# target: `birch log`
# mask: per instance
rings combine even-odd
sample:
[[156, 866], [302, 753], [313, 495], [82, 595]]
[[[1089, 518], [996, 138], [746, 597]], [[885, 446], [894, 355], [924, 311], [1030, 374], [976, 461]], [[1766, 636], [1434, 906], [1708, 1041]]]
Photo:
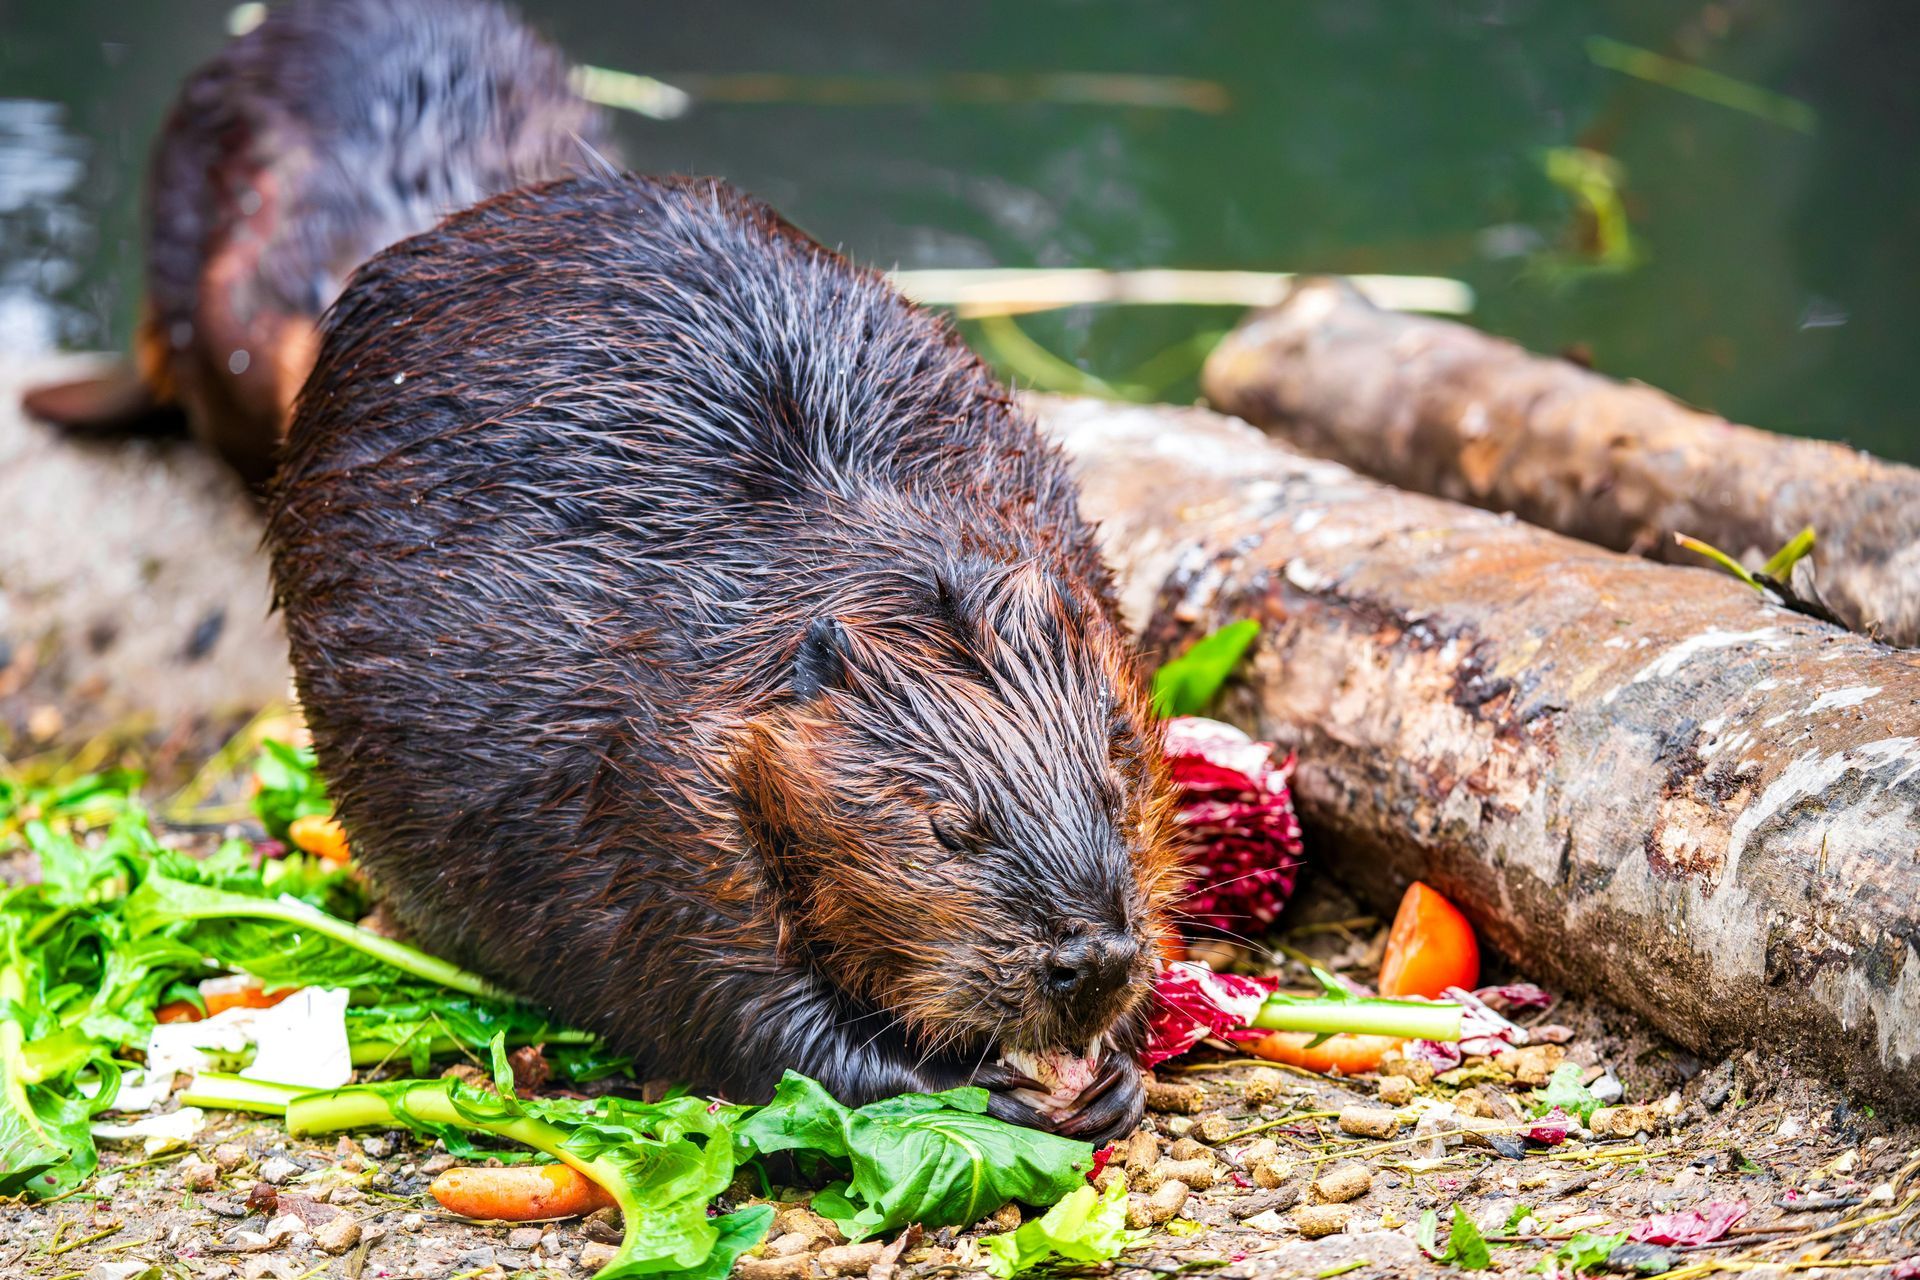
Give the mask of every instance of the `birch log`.
[[1920, 1065], [1920, 657], [1771, 605], [1727, 575], [1626, 557], [1473, 508], [1394, 490], [1266, 440], [1246, 424], [1205, 412], [1035, 400], [1044, 425], [1069, 449], [1122, 580], [1124, 605], [1151, 650], [1164, 654], [1231, 619], [1261, 618], [1264, 633], [1222, 713], [1301, 754], [1295, 792], [1320, 862], [1387, 907], [1411, 878], [1424, 878], [1460, 903], [1480, 930], [1532, 977], [1609, 997], [1700, 1052], [1760, 1044], [1785, 1050], [1873, 1095], [1914, 1108]]
[[1314, 454], [1335, 459], [1389, 483], [1501, 511], [1589, 542], [1680, 563], [1698, 563], [1671, 535], [1687, 533], [1757, 565], [1807, 525], [1816, 528], [1819, 543], [1795, 581], [1853, 628], [1905, 646], [1920, 644], [1920, 469], [1886, 462], [1838, 444], [1778, 436], [1689, 408], [1645, 385], [1613, 381], [1564, 360], [1539, 357], [1464, 325], [1378, 309], [1337, 280], [1303, 282], [1278, 307], [1253, 315], [1215, 350], [1202, 377], [1209, 401]]

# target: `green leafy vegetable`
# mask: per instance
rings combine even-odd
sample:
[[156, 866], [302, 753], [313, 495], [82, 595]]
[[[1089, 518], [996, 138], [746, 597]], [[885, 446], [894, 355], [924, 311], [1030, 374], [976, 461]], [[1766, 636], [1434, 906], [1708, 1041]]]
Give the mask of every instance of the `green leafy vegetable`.
[[1158, 713], [1166, 717], [1202, 714], [1210, 706], [1228, 677], [1252, 644], [1260, 629], [1259, 621], [1248, 619], [1232, 623], [1198, 641], [1184, 653], [1160, 666], [1153, 676], [1153, 695]]
[[1554, 1259], [1576, 1273], [1597, 1269], [1605, 1263], [1612, 1252], [1627, 1240], [1627, 1233], [1601, 1234], [1580, 1233], [1563, 1243], [1555, 1252]]
[[1316, 1046], [1334, 1033], [1369, 1034], [1451, 1042], [1459, 1040], [1463, 1008], [1453, 1003], [1355, 996], [1326, 971], [1315, 967], [1312, 971], [1324, 990], [1320, 997], [1301, 997], [1278, 993], [1268, 996], [1251, 1025], [1268, 1030], [1317, 1033]]
[[1555, 1069], [1545, 1089], [1534, 1091], [1534, 1116], [1544, 1116], [1557, 1106], [1567, 1114], [1577, 1116], [1583, 1126], [1589, 1124], [1594, 1111], [1603, 1105], [1582, 1083], [1583, 1069], [1574, 1063], [1564, 1063]]
[[970, 1224], [1013, 1200], [1050, 1206], [1083, 1183], [1092, 1161], [1091, 1145], [1004, 1123], [985, 1114], [989, 1095], [979, 1088], [959, 1088], [932, 1095], [905, 1095], [849, 1110], [814, 1081], [789, 1071], [769, 1104], [748, 1116], [739, 1126], [740, 1137], [760, 1152], [793, 1151], [818, 1154], [849, 1176], [817, 1194], [812, 1204], [853, 1242], [916, 1221], [930, 1228]]
[[1081, 1209], [1068, 1209], [1046, 1229], [1069, 1257], [1113, 1248], [1124, 1221], [1124, 1200], [1093, 1202], [1084, 1178], [1092, 1159], [1089, 1145], [1010, 1125], [985, 1115], [986, 1093], [974, 1088], [896, 1098], [848, 1109], [814, 1081], [789, 1072], [766, 1107], [748, 1108], [684, 1096], [648, 1104], [614, 1097], [517, 1099], [501, 1034], [492, 1047], [496, 1092], [453, 1079], [402, 1081], [312, 1093], [210, 1073], [201, 1075], [183, 1099], [194, 1105], [284, 1113], [289, 1131], [297, 1135], [400, 1124], [457, 1148], [477, 1134], [522, 1144], [573, 1166], [615, 1196], [627, 1225], [622, 1246], [600, 1280], [666, 1273], [723, 1276], [736, 1255], [763, 1236], [772, 1214], [764, 1205], [710, 1220], [706, 1209], [743, 1163], [774, 1152], [790, 1152], [841, 1175], [812, 1202], [853, 1240], [915, 1223], [968, 1226], [1012, 1200], [1051, 1205], [1083, 1189], [1090, 1197]]
[[288, 838], [288, 828], [295, 819], [306, 816], [331, 814], [332, 806], [318, 773], [315, 753], [309, 748], [299, 748], [268, 738], [261, 743], [262, 753], [255, 765], [254, 778], [259, 786], [252, 799], [252, 808], [272, 837], [283, 841]]
[[1447, 1244], [1443, 1249], [1438, 1242], [1438, 1214], [1430, 1209], [1423, 1214], [1417, 1229], [1417, 1241], [1422, 1250], [1437, 1261], [1473, 1271], [1489, 1269], [1492, 1265], [1490, 1251], [1479, 1229], [1463, 1209], [1456, 1205], [1453, 1210]]
[[1103, 1194], [1090, 1185], [1079, 1186], [1040, 1217], [1008, 1233], [991, 1236], [982, 1241], [984, 1270], [1005, 1280], [1049, 1258], [1058, 1257], [1077, 1262], [1103, 1262], [1118, 1256], [1135, 1238], [1125, 1227], [1127, 1192], [1125, 1183], [1115, 1179]]
[[1521, 1203], [1515, 1207], [1504, 1225], [1504, 1234], [1517, 1234], [1521, 1228], [1534, 1214], [1532, 1207]]

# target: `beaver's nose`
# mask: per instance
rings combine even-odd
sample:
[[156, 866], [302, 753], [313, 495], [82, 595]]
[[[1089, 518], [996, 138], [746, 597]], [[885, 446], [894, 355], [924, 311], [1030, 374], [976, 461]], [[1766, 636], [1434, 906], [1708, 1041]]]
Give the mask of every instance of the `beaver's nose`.
[[1073, 931], [1055, 943], [1049, 955], [1046, 973], [1047, 988], [1059, 1000], [1073, 1000], [1104, 995], [1125, 984], [1139, 952], [1139, 943], [1132, 935], [1101, 929]]

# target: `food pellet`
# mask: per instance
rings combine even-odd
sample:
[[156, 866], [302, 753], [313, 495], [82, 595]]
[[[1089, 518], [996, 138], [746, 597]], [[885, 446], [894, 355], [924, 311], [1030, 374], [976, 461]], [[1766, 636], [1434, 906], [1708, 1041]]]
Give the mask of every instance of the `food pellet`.
[[1147, 1196], [1132, 1196], [1129, 1201], [1127, 1218], [1129, 1227], [1137, 1230], [1160, 1225], [1172, 1219], [1184, 1206], [1190, 1193], [1189, 1187], [1181, 1181], [1167, 1181]]
[[1395, 1134], [1399, 1126], [1398, 1118], [1393, 1111], [1381, 1108], [1361, 1106], [1351, 1106], [1340, 1110], [1337, 1123], [1341, 1131], [1351, 1135], [1378, 1138], [1389, 1138]]
[[1392, 1106], [1401, 1106], [1411, 1102], [1415, 1094], [1415, 1086], [1411, 1080], [1403, 1075], [1390, 1075], [1382, 1078], [1378, 1085], [1378, 1096], [1381, 1101]]
[[1350, 1205], [1342, 1204], [1309, 1205], [1298, 1209], [1293, 1214], [1294, 1223], [1302, 1236], [1308, 1239], [1316, 1239], [1345, 1231], [1351, 1220], [1353, 1211]]
[[1141, 1129], [1131, 1137], [1126, 1146], [1125, 1163], [1129, 1172], [1142, 1173], [1150, 1169], [1158, 1162], [1160, 1155], [1158, 1139], [1151, 1133]]
[[1229, 1140], [1238, 1127], [1224, 1115], [1217, 1113], [1202, 1116], [1196, 1124], [1194, 1132], [1202, 1142], [1216, 1144]]
[[1313, 1183], [1312, 1189], [1315, 1200], [1327, 1204], [1339, 1204], [1353, 1200], [1367, 1193], [1371, 1187], [1372, 1173], [1364, 1166], [1354, 1162], [1337, 1167], [1323, 1175]]
[[1205, 1106], [1205, 1092], [1200, 1086], [1183, 1082], [1156, 1080], [1148, 1081], [1145, 1087], [1146, 1105], [1149, 1110], [1163, 1113], [1192, 1115], [1200, 1112]]

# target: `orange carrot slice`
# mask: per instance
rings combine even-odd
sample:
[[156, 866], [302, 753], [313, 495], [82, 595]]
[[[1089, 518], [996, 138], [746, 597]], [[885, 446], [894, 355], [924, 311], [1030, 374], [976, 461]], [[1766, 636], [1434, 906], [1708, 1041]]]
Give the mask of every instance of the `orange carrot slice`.
[[311, 814], [294, 819], [288, 826], [289, 839], [299, 849], [327, 861], [343, 862], [351, 858], [345, 831], [336, 820], [327, 815]]
[[584, 1215], [616, 1203], [609, 1193], [570, 1166], [563, 1164], [509, 1166], [502, 1168], [470, 1167], [450, 1169], [435, 1178], [428, 1189], [443, 1208], [453, 1213], [476, 1219], [516, 1221]]
[[1273, 1032], [1245, 1046], [1258, 1056], [1322, 1074], [1350, 1076], [1374, 1070], [1386, 1053], [1404, 1042], [1398, 1038], [1378, 1035], [1339, 1034], [1329, 1037], [1316, 1047], [1306, 1047], [1318, 1037], [1308, 1032]]

